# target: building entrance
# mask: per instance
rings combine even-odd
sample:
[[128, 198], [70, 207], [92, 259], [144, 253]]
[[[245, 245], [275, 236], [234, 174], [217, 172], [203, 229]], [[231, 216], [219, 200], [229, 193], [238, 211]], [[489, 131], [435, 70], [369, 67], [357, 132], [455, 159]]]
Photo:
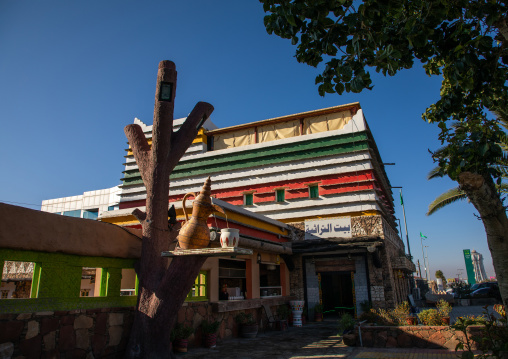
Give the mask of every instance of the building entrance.
[[323, 308], [325, 313], [332, 314], [341, 314], [346, 312], [354, 316], [354, 301], [353, 284], [351, 272], [321, 272], [321, 287]]

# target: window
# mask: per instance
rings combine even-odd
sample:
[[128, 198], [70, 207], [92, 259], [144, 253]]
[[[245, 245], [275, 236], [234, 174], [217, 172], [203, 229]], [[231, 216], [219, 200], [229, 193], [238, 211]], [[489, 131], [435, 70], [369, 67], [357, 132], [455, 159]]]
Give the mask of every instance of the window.
[[108, 211], [112, 211], [118, 209], [117, 207], [119, 206], [111, 205], [113, 206], [108, 206]]
[[251, 193], [246, 193], [248, 194], [244, 194], [244, 205], [249, 206], [253, 205], [253, 194]]
[[80, 294], [81, 297], [88, 297], [90, 292], [90, 290], [88, 289], [81, 289]]
[[319, 188], [317, 184], [315, 185], [310, 185], [309, 188], [309, 198], [319, 198]]
[[63, 214], [65, 216], [75, 217], [80, 218], [81, 216], [81, 210], [75, 210], [71, 211], [64, 211]]
[[83, 218], [90, 219], [97, 219], [98, 217], [98, 209], [92, 209], [88, 210], [84, 210], [83, 213]]
[[190, 292], [187, 296], [186, 301], [203, 301], [208, 300], [208, 273], [205, 271], [200, 271], [196, 279], [193, 287]]
[[8, 297], [9, 290], [1, 290], [1, 299], [7, 299]]
[[276, 192], [276, 202], [284, 202], [285, 200], [285, 190], [283, 189], [277, 189]]

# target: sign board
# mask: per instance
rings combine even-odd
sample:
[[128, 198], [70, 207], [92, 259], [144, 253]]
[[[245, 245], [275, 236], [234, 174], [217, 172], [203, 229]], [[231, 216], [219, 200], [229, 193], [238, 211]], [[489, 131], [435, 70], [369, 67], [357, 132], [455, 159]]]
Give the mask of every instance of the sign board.
[[341, 217], [339, 218], [329, 218], [325, 219], [305, 220], [305, 240], [319, 239], [330, 238], [352, 238], [351, 227], [351, 217]]
[[471, 285], [476, 283], [475, 276], [470, 250], [468, 249], [464, 249], [463, 251], [464, 255], [466, 270], [468, 279], [468, 283]]

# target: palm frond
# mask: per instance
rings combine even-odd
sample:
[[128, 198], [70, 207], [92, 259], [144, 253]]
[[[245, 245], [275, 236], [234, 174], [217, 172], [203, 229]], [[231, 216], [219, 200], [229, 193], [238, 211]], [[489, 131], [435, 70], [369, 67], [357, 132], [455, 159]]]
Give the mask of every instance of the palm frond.
[[439, 166], [435, 166], [427, 175], [427, 179], [430, 180], [439, 177], [443, 177], [443, 175], [438, 171], [440, 171], [440, 167]]
[[440, 195], [430, 204], [429, 203], [428, 211], [425, 215], [429, 216], [433, 214], [440, 209], [446, 206], [459, 200], [467, 199], [466, 193], [459, 188], [460, 187], [455, 187], [445, 192]]
[[501, 183], [501, 185], [495, 187], [497, 187], [497, 188], [500, 193], [508, 193], [508, 184], [506, 183]]
[[508, 151], [508, 135], [505, 133], [504, 133], [500, 135], [500, 140], [499, 144], [503, 151]]

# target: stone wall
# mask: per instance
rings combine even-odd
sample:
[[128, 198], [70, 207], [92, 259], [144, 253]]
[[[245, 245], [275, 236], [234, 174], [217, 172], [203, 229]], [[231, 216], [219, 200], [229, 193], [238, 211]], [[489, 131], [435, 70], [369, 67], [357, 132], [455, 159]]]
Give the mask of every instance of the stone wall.
[[296, 254], [292, 256], [294, 268], [289, 274], [290, 278], [290, 296], [294, 296], [299, 300], [305, 300], [304, 288], [303, 273], [303, 260], [302, 255]]
[[[361, 326], [362, 343], [364, 347], [389, 348], [409, 348], [411, 347], [436, 349], [440, 348], [455, 349], [459, 339], [464, 339], [463, 333], [455, 331], [450, 326], [403, 326], [399, 327], [381, 326]], [[360, 346], [358, 328], [355, 328], [354, 332], [345, 339], [345, 344]], [[468, 328], [468, 335], [478, 335], [481, 326], [472, 326]], [[476, 342], [474, 348], [477, 349]]]
[[383, 237], [383, 225], [381, 216], [375, 215], [377, 216], [363, 216], [351, 217], [351, 227], [352, 237], [367, 237], [376, 236]]
[[0, 345], [12, 352], [12, 357], [22, 356], [26, 358], [75, 358], [122, 357], [128, 338], [133, 319], [133, 307], [127, 308], [110, 308], [81, 310], [13, 314], [0, 314]]

